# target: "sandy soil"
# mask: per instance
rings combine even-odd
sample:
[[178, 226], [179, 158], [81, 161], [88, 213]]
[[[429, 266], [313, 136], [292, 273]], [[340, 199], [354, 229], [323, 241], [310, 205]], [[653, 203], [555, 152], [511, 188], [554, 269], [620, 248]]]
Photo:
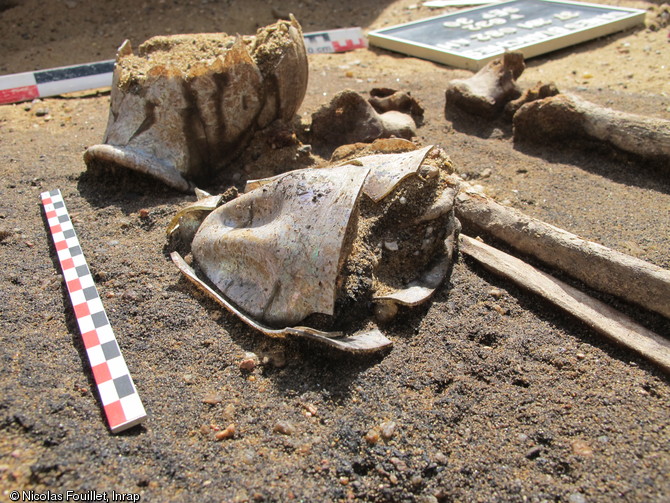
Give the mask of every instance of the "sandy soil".
[[[97, 92], [0, 107], [0, 240], [2, 309], [0, 313], [0, 501], [8, 501], [12, 489], [136, 492], [146, 501], [463, 501], [658, 502], [670, 500], [670, 388], [667, 377], [647, 362], [607, 342], [585, 326], [462, 258], [429, 306], [406, 313], [384, 331], [394, 343], [392, 351], [374, 358], [342, 356], [302, 342], [267, 340], [218, 308], [182, 279], [166, 254], [165, 228], [176, 210], [194, 199], [138, 177], [95, 176], [84, 169], [82, 150], [101, 140], [107, 120], [109, 93]], [[606, 152], [584, 151], [569, 145], [517, 148], [505, 124], [453, 124], [444, 119], [445, 82], [471, 73], [372, 48], [343, 54], [311, 56], [309, 89], [300, 112], [305, 118], [343, 88], [366, 92], [376, 86], [410, 90], [427, 108], [418, 142], [443, 146], [462, 175], [486, 186], [491, 195], [529, 214], [630, 255], [670, 269], [670, 180], [639, 161]], [[308, 0], [269, 3], [254, 0], [109, 2], [0, 0], [0, 74], [6, 74], [111, 58], [125, 37], [137, 45], [151, 35], [214, 31], [250, 33], [290, 10], [308, 31], [356, 25], [371, 29], [437, 14], [411, 0], [339, 2]], [[150, 417], [143, 425], [115, 437], [106, 429], [85, 354], [40, 209], [39, 193], [60, 187], [121, 348]], [[521, 84], [553, 80], [561, 89], [618, 109], [670, 119], [670, 47], [667, 27], [654, 32], [641, 27], [530, 60]], [[670, 320], [598, 295], [659, 334], [670, 336]], [[247, 351], [268, 358], [249, 373], [238, 368]], [[235, 437], [216, 442], [215, 431], [235, 423]], [[647, 9], [655, 3], [623, 0], [610, 3]]]

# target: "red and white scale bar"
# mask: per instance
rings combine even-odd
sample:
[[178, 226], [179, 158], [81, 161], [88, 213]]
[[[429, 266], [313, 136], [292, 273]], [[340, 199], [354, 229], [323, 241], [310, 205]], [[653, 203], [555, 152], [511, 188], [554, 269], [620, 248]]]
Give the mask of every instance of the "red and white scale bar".
[[[24, 101], [67, 93], [111, 86], [115, 60], [107, 60], [92, 63], [0, 76], [0, 104], [14, 103]], [[367, 41], [360, 26], [319, 32], [304, 33], [304, 40], [306, 49], [309, 54], [343, 52], [367, 47]]]
[[41, 193], [41, 199], [68, 291], [83, 340], [105, 414], [112, 433], [118, 433], [142, 422], [147, 416], [119, 347], [82, 251], [60, 191], [56, 190]]

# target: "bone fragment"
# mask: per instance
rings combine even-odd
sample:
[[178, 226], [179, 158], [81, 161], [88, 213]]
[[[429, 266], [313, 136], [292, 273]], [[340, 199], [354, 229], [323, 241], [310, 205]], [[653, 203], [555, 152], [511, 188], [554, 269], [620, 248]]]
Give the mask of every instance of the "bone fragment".
[[549, 266], [554, 267], [581, 281], [594, 289], [614, 295], [670, 318], [670, 271], [644, 261], [613, 250], [599, 244], [582, 239], [566, 231], [499, 204], [479, 193], [465, 189], [458, 195], [456, 207], [457, 216], [466, 229], [473, 229], [487, 233], [525, 254], [536, 258]]
[[633, 350], [658, 365], [666, 372], [670, 372], [670, 341], [646, 329], [618, 311], [578, 290], [514, 257], [462, 234], [460, 238], [460, 250], [467, 255], [472, 257], [489, 270], [544, 298], [584, 322], [591, 328], [619, 344]]
[[344, 90], [336, 95], [329, 104], [321, 107], [312, 115], [312, 123], [311, 128], [314, 139], [320, 142], [331, 145], [340, 145], [361, 142], [371, 142], [376, 139], [395, 137], [409, 139], [416, 135], [416, 124], [411, 115], [395, 110], [390, 110], [379, 114], [368, 101], [357, 92], [350, 90]]
[[397, 111], [411, 116], [418, 125], [423, 121], [424, 109], [420, 103], [408, 92], [399, 91], [387, 88], [375, 88], [370, 91], [371, 97], [367, 100], [377, 112], [381, 114], [390, 111]]
[[547, 83], [538, 82], [535, 86], [525, 89], [520, 97], [509, 102], [505, 106], [505, 114], [507, 118], [511, 119], [518, 110], [525, 104], [559, 94], [559, 90], [553, 82]]
[[558, 95], [523, 105], [515, 114], [513, 120], [515, 141], [545, 144], [568, 138], [587, 138], [601, 142], [647, 159], [660, 161], [666, 172], [670, 172], [670, 121], [627, 113], [600, 106], [569, 94]]
[[465, 112], [477, 115], [489, 117], [496, 115], [509, 101], [520, 96], [521, 92], [516, 81], [526, 67], [521, 53], [508, 52], [504, 54], [501, 58], [491, 61], [478, 72], [470, 78], [452, 80], [448, 85], [446, 91], [446, 112], [455, 107]]

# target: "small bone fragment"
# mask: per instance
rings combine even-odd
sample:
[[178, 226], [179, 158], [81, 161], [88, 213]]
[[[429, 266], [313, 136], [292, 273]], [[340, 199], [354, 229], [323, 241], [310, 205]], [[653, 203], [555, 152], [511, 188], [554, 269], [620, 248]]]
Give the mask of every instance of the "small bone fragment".
[[329, 104], [321, 107], [312, 115], [312, 123], [311, 127], [313, 138], [318, 141], [331, 145], [340, 145], [361, 142], [370, 142], [379, 138], [385, 138], [396, 137], [408, 139], [416, 135], [416, 124], [410, 115], [394, 110], [379, 114], [368, 101], [357, 92], [350, 90], [344, 90], [336, 95]]
[[575, 235], [549, 224], [530, 217], [514, 209], [503, 206], [473, 190], [463, 190], [457, 197], [456, 210], [457, 216], [466, 228], [485, 232], [518, 250], [564, 272], [597, 290], [614, 295], [670, 318], [670, 271], [644, 261], [613, 250], [599, 244], [582, 239]]
[[489, 270], [544, 298], [584, 322], [593, 329], [620, 344], [633, 350], [663, 368], [665, 372], [670, 372], [670, 341], [639, 325], [622, 313], [551, 276], [514, 257], [462, 234], [460, 240], [460, 250], [467, 255], [472, 257]]
[[670, 172], [670, 121], [658, 118], [652, 118], [618, 111], [591, 103], [576, 96], [567, 94], [558, 95], [523, 105], [514, 116], [514, 140], [520, 142], [531, 142], [543, 144], [566, 138], [590, 138], [647, 159], [660, 161], [666, 172]]
[[520, 97], [509, 102], [505, 106], [505, 114], [508, 118], [512, 118], [514, 114], [518, 111], [520, 107], [527, 103], [528, 103], [556, 95], [560, 92], [554, 83], [552, 82], [545, 84], [539, 81], [534, 87], [524, 90]]
[[399, 91], [387, 88], [375, 88], [370, 91], [371, 96], [368, 101], [377, 112], [381, 114], [394, 110], [411, 116], [418, 125], [422, 122], [424, 114], [424, 110], [420, 103], [408, 92]]
[[465, 112], [477, 115], [489, 117], [496, 115], [509, 101], [520, 96], [521, 92], [515, 80], [520, 76], [525, 68], [524, 59], [522, 53], [508, 52], [501, 57], [490, 62], [470, 78], [452, 80], [448, 85], [446, 91], [446, 112], [455, 107]]

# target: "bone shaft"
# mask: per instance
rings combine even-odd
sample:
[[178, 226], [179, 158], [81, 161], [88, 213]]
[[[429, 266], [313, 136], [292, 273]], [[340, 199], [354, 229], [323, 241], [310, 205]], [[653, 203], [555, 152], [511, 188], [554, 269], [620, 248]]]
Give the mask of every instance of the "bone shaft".
[[626, 113], [597, 105], [572, 95], [560, 94], [556, 96], [526, 104], [517, 111], [514, 117], [514, 134], [515, 140], [546, 143], [549, 138], [558, 139], [568, 137], [588, 137], [611, 145], [624, 151], [638, 155], [643, 158], [661, 160], [660, 167], [668, 173], [670, 157], [670, 121], [661, 119]]
[[563, 272], [595, 289], [618, 297], [670, 318], [670, 271], [579, 237], [566, 231], [503, 206], [482, 195], [462, 192], [458, 197], [457, 215], [466, 228], [487, 233], [517, 250]]
[[462, 252], [478, 261], [487, 269], [546, 299], [558, 307], [579, 319], [596, 331], [621, 345], [633, 350], [658, 365], [666, 372], [670, 372], [670, 342], [636, 323], [628, 317], [600, 301], [589, 296], [584, 293], [512, 256], [469, 237], [461, 234], [460, 248]]

